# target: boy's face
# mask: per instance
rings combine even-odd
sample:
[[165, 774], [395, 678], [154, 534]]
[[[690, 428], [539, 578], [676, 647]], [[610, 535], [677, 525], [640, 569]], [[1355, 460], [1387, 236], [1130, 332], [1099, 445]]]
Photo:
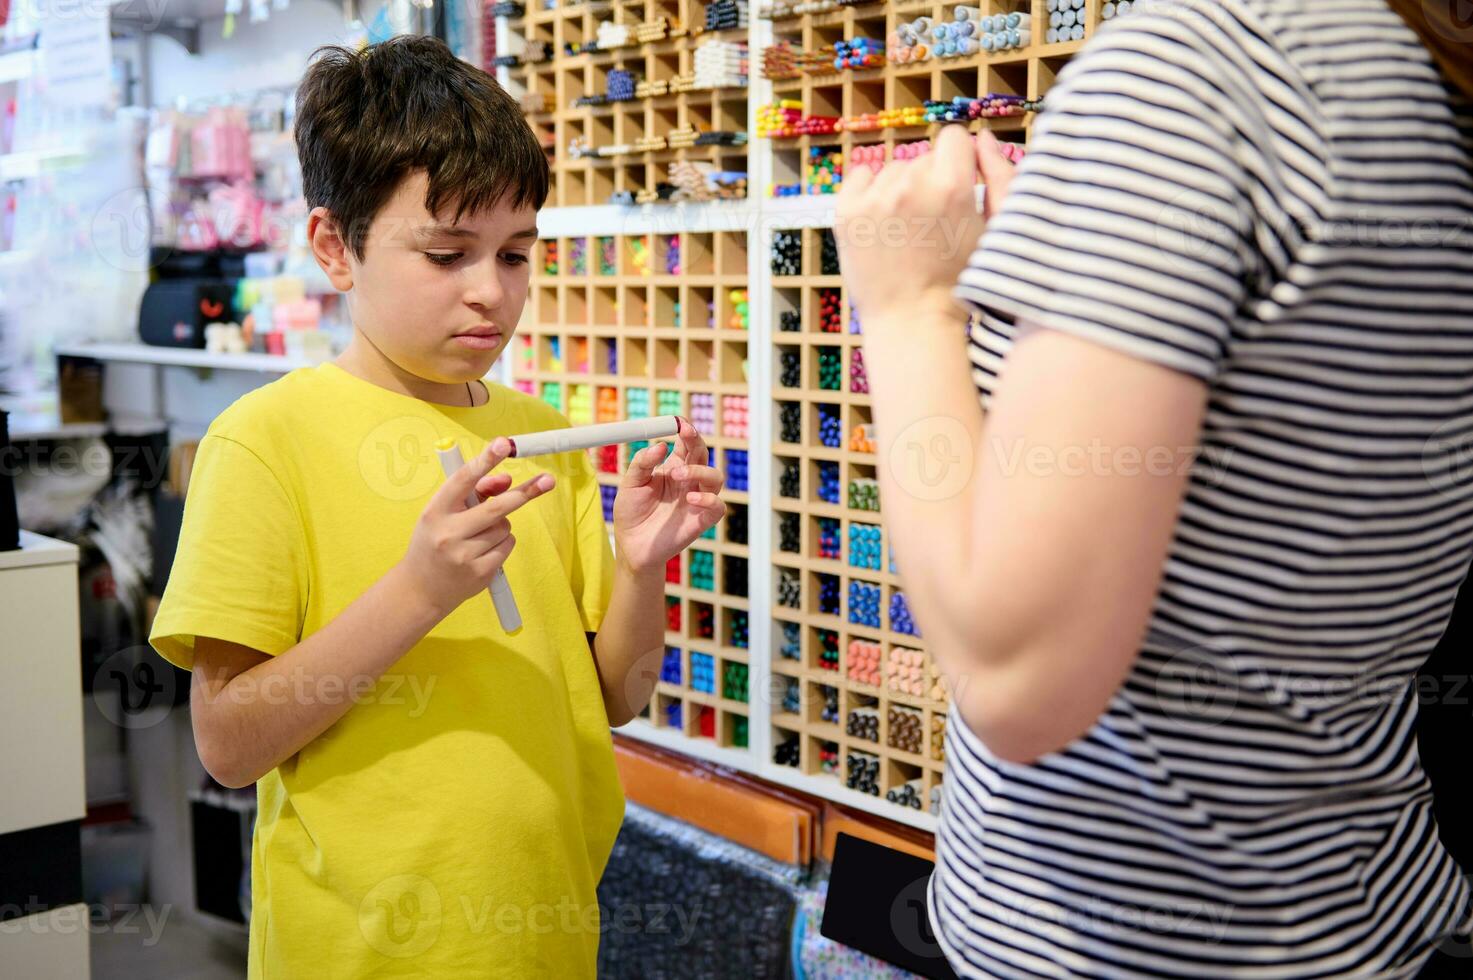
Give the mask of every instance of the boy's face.
[[349, 289], [349, 308], [356, 330], [399, 368], [429, 382], [458, 383], [483, 377], [509, 342], [522, 312], [529, 286], [530, 252], [536, 240], [536, 209], [499, 204], [481, 212], [463, 215], [457, 223], [431, 215], [424, 206], [428, 177], [419, 170], [406, 177], [372, 221], [361, 260], [344, 249], [342, 261], [348, 282], [346, 286], [328, 269], [338, 289]]

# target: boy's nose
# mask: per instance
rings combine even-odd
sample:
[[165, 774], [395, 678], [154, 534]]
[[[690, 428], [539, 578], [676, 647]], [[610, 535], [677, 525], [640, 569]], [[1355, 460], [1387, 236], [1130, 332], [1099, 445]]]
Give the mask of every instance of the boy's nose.
[[499, 305], [504, 295], [499, 278], [494, 268], [489, 272], [479, 268], [472, 271], [467, 278], [465, 301], [469, 306], [492, 309]]

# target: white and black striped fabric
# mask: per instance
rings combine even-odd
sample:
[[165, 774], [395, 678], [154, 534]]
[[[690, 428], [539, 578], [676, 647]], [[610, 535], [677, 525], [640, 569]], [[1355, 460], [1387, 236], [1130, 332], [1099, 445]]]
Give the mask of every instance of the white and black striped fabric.
[[1381, 0], [1154, 2], [1107, 26], [1059, 77], [1003, 212], [993, 220], [957, 290], [980, 316], [971, 336], [974, 375], [985, 402], [1001, 374], [1017, 321], [1064, 331], [1201, 378], [1210, 391], [1201, 447], [1139, 661], [1095, 727], [1078, 742], [1027, 767], [996, 760], [953, 711], [932, 904], [933, 924], [953, 966], [966, 977], [1413, 977], [1438, 943], [1470, 931], [1469, 883], [1440, 844], [1413, 736], [1417, 698], [1457, 692], [1412, 690], [1409, 682], [1444, 630], [1473, 549], [1473, 192], [1469, 108], [1443, 85], [1417, 39]]

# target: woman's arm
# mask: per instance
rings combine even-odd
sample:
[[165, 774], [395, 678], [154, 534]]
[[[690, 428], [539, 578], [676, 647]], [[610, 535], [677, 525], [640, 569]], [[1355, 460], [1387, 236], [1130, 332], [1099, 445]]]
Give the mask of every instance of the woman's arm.
[[916, 621], [967, 723], [1000, 758], [1025, 762], [1062, 747], [1093, 725], [1130, 668], [1146, 628], [1193, 457], [1205, 404], [1206, 386], [1193, 378], [1071, 336], [1041, 329], [1029, 331], [1011, 350], [984, 423], [957, 311], [914, 312], [903, 324], [864, 319], [866, 363], [877, 425], [881, 494], [888, 534]]
[[949, 126], [922, 160], [847, 177], [839, 202], [839, 243], [846, 286], [864, 326], [865, 356], [877, 426], [881, 491], [888, 534], [914, 615], [966, 722], [1001, 758], [1025, 762], [1062, 747], [1092, 726], [1130, 668], [1149, 618], [1198, 438], [1208, 389], [1200, 380], [1075, 337], [1022, 324], [984, 419], [967, 354], [963, 314], [951, 294], [982, 227], [972, 204], [979, 165], [987, 178], [989, 213], [999, 207], [1012, 171], [986, 133], [974, 150], [961, 129]]

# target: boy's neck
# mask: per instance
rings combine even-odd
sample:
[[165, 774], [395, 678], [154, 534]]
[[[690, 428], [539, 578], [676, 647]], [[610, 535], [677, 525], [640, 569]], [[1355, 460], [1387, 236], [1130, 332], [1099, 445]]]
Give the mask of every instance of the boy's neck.
[[404, 370], [384, 355], [361, 334], [356, 331], [347, 348], [333, 361], [338, 367], [355, 376], [386, 389], [428, 402], [458, 407], [469, 407], [472, 403], [479, 404], [485, 399], [480, 393], [485, 385], [462, 382], [442, 383], [427, 380]]

